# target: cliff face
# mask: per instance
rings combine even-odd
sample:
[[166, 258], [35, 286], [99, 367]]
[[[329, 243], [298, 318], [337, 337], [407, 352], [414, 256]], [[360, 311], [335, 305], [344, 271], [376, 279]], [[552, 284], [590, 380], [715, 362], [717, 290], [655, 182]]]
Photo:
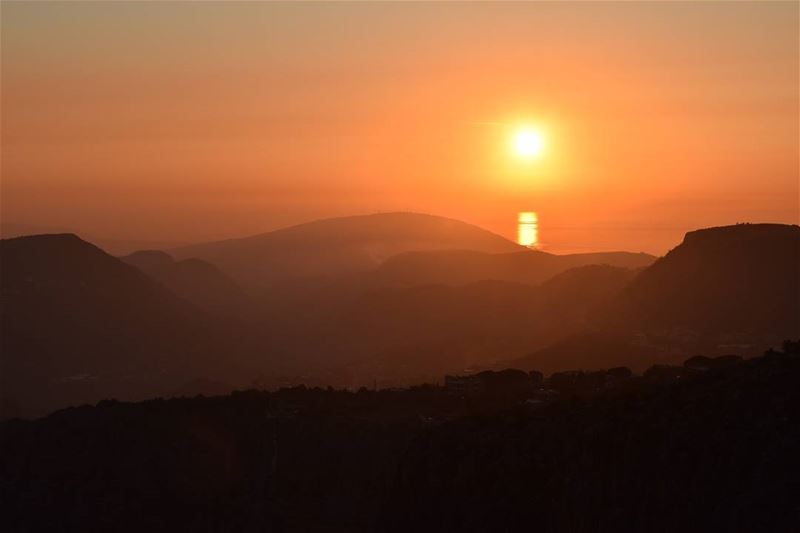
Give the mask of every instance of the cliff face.
[[683, 328], [703, 334], [778, 338], [796, 336], [800, 331], [800, 227], [774, 224], [743, 224], [688, 232], [682, 243], [637, 276], [623, 292], [618, 308], [621, 320], [646, 330]]

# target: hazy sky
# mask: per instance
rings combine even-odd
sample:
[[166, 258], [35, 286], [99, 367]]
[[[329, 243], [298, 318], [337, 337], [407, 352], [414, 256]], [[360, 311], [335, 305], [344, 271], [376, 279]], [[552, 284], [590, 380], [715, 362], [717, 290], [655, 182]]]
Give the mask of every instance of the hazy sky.
[[[474, 223], [514, 239], [518, 211], [537, 211], [545, 250], [631, 249], [663, 253], [691, 228], [747, 221], [798, 223], [800, 168], [799, 3], [332, 3], [43, 3], [2, 2], [2, 223], [71, 229], [107, 238], [171, 241], [193, 241], [242, 236], [322, 217], [399, 210], [440, 214]], [[509, 152], [510, 134], [521, 123], [537, 124], [547, 139], [542, 158], [522, 161]]]

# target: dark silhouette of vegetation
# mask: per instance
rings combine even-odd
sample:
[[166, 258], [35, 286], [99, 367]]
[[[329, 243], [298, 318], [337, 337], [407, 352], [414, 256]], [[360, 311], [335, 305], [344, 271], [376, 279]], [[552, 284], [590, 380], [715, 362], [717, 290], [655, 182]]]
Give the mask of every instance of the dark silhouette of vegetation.
[[[426, 385], [408, 389], [352, 392], [298, 386], [271, 393], [252, 390], [228, 395], [126, 403], [111, 400], [88, 406], [66, 409], [36, 421], [13, 420], [0, 424], [0, 524], [2, 531], [518, 531], [744, 531], [797, 531], [800, 520], [795, 494], [800, 472], [800, 360], [794, 343], [786, 343], [783, 352], [773, 351], [763, 357], [694, 371], [689, 364], [679, 378], [637, 377], [622, 367], [600, 372], [559, 373], [541, 381], [539, 375], [510, 370], [480, 375], [491, 386], [474, 396], [450, 394], [444, 387]], [[550, 402], [536, 402], [538, 391], [559, 389]]]
[[659, 532], [692, 531], [792, 532], [800, 530], [800, 510], [796, 498], [800, 468], [800, 357], [774, 351], [774, 356], [687, 374], [673, 374], [669, 380], [656, 376], [639, 379], [636, 386], [610, 390], [585, 401], [560, 401], [532, 413], [517, 408], [495, 416], [463, 418], [419, 435], [403, 458], [384, 513], [387, 531], [494, 531], [597, 532], [604, 531]]

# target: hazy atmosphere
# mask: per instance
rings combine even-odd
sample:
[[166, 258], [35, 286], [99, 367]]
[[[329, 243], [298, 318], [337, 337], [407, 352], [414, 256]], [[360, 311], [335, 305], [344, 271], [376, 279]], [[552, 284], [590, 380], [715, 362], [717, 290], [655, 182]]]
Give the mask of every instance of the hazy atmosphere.
[[[2, 220], [6, 234], [32, 226], [40, 232], [67, 230], [135, 249], [137, 243], [171, 245], [250, 235], [310, 220], [345, 215], [408, 210], [462, 219], [514, 240], [518, 211], [538, 212], [541, 249], [559, 252], [623, 249], [663, 254], [689, 229], [751, 220], [798, 223], [798, 3], [485, 3], [453, 4], [174, 2], [2, 2]], [[544, 152], [534, 161], [516, 159], [509, 150], [512, 132], [526, 124], [539, 129], [544, 137]]]
[[800, 5], [795, 1], [476, 2], [84, 1], [36, 2], [0, 0], [0, 530], [4, 533], [525, 533], [797, 533], [800, 525]]

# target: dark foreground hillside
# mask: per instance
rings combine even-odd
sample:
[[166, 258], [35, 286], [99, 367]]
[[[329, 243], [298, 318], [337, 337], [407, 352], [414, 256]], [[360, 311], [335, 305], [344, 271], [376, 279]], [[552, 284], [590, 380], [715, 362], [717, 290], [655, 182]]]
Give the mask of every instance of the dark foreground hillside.
[[420, 436], [403, 458], [390, 498], [385, 524], [390, 531], [565, 531], [574, 532], [637, 531], [660, 532], [693, 531], [800, 531], [800, 359], [762, 358], [731, 369], [618, 394], [609, 394], [586, 403], [560, 403], [541, 413], [509, 412], [502, 416], [465, 419]]
[[96, 406], [65, 409], [37, 421], [9, 421], [0, 425], [0, 530], [13, 531], [548, 531], [800, 531], [800, 357], [778, 354], [722, 368], [694, 371], [678, 379], [666, 379], [662, 371], [589, 396], [575, 396], [548, 404], [522, 403], [512, 392], [462, 398], [435, 387], [360, 393], [298, 388], [271, 393], [251, 391], [220, 397], [146, 401], [141, 403], [102, 402]]

